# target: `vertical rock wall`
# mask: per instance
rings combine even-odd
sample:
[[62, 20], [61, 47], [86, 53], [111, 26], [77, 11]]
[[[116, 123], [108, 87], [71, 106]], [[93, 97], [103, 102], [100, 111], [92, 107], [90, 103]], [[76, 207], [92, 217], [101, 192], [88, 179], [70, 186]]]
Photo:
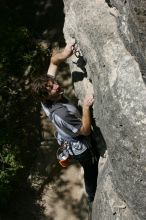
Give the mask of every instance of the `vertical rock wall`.
[[[72, 37], [76, 39], [87, 62], [86, 66], [87, 76], [92, 82], [95, 96], [94, 111], [94, 115], [97, 127], [99, 126], [106, 142], [108, 155], [106, 162], [99, 175], [96, 196], [93, 208], [93, 220], [112, 220], [116, 219], [125, 220], [142, 220], [146, 219], [146, 195], [145, 191], [146, 187], [146, 151], [145, 147], [146, 143], [146, 90], [144, 80], [146, 52], [145, 41], [146, 34], [145, 11], [144, 12], [145, 1], [128, 0], [106, 1], [115, 7], [109, 7], [104, 0], [79, 0], [81, 1], [74, 0], [70, 1], [64, 0], [65, 9], [65, 19], [64, 32], [66, 40]], [[86, 89], [85, 78], [76, 77], [75, 84], [75, 89], [80, 100], [85, 94]], [[75, 70], [75, 64], [71, 64], [71, 71], [81, 73], [79, 69]]]
[[139, 64], [142, 75], [145, 81], [146, 79], [146, 3], [144, 0], [142, 1], [138, 0], [118, 1], [112, 0], [110, 1], [113, 6], [115, 6], [119, 13], [119, 16], [117, 17], [118, 25], [119, 32], [124, 42], [126, 47], [135, 58]]

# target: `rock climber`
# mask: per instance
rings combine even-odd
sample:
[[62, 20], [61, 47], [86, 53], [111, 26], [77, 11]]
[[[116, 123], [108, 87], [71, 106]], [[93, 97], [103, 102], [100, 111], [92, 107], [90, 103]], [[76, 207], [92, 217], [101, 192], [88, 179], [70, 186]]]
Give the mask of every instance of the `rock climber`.
[[70, 146], [69, 151], [73, 158], [78, 161], [83, 168], [84, 172], [84, 177], [85, 187], [87, 194], [89, 202], [92, 203], [95, 195], [97, 184], [98, 169], [99, 153], [95, 148], [94, 143], [92, 136], [90, 108], [93, 104], [94, 100], [93, 96], [87, 95], [84, 100], [82, 107], [82, 115], [80, 115], [75, 105], [69, 102], [68, 100], [64, 95], [62, 87], [56, 79], [56, 75], [58, 68], [59, 64], [64, 61], [72, 55], [74, 50], [74, 43], [67, 43], [63, 51], [56, 54], [52, 55], [49, 67], [46, 75], [44, 75], [35, 79], [32, 84], [32, 90], [36, 97], [40, 100], [42, 107], [49, 118], [56, 127], [57, 130], [60, 137], [68, 141]]

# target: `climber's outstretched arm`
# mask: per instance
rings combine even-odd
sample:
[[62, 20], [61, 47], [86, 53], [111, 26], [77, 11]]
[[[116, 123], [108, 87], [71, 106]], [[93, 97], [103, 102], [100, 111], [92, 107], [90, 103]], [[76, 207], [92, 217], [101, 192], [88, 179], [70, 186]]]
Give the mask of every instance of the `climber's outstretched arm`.
[[56, 54], [51, 57], [51, 59], [49, 67], [47, 73], [47, 75], [50, 75], [55, 76], [57, 72], [58, 66], [60, 63], [64, 61], [68, 58], [73, 54], [73, 47], [75, 43], [74, 42], [72, 43], [67, 43], [67, 44], [63, 51]]

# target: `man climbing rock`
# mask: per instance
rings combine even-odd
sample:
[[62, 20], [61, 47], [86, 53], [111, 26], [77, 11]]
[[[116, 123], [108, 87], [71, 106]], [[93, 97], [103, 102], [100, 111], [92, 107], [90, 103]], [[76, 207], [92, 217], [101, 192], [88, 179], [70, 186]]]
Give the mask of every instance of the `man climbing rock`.
[[70, 157], [74, 158], [76, 160], [80, 163], [84, 170], [84, 177], [85, 187], [88, 197], [89, 202], [93, 202], [96, 190], [97, 183], [98, 169], [98, 165], [99, 155], [94, 145], [91, 128], [90, 108], [94, 101], [93, 96], [86, 96], [83, 103], [82, 110], [82, 117], [79, 113], [76, 107], [72, 104], [64, 97], [62, 88], [55, 78], [59, 64], [63, 61], [70, 57], [73, 53], [74, 47], [74, 43], [68, 43], [62, 52], [60, 52], [51, 57], [51, 59], [47, 74], [36, 79], [34, 81], [32, 84], [32, 90], [35, 95], [41, 102], [42, 107], [49, 118], [55, 126], [57, 130], [57, 137], [59, 144], [63, 147], [60, 149], [65, 149]]

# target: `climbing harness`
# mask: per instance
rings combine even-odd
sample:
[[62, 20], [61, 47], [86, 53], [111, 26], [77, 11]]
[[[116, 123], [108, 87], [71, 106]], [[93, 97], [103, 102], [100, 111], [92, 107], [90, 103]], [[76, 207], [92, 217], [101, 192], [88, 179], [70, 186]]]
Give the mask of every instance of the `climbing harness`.
[[62, 145], [64, 146], [59, 147], [56, 154], [58, 160], [60, 165], [63, 167], [67, 167], [70, 163], [70, 157], [67, 147], [68, 149], [68, 143], [66, 142]]
[[66, 167], [69, 165], [70, 165], [70, 158], [71, 160], [69, 153], [69, 143], [66, 141], [63, 142], [62, 140], [58, 138], [58, 133], [57, 130], [54, 134], [55, 137], [58, 142], [58, 144], [59, 142], [61, 147], [58, 148], [56, 154], [56, 156], [58, 160], [60, 165], [65, 168]]

